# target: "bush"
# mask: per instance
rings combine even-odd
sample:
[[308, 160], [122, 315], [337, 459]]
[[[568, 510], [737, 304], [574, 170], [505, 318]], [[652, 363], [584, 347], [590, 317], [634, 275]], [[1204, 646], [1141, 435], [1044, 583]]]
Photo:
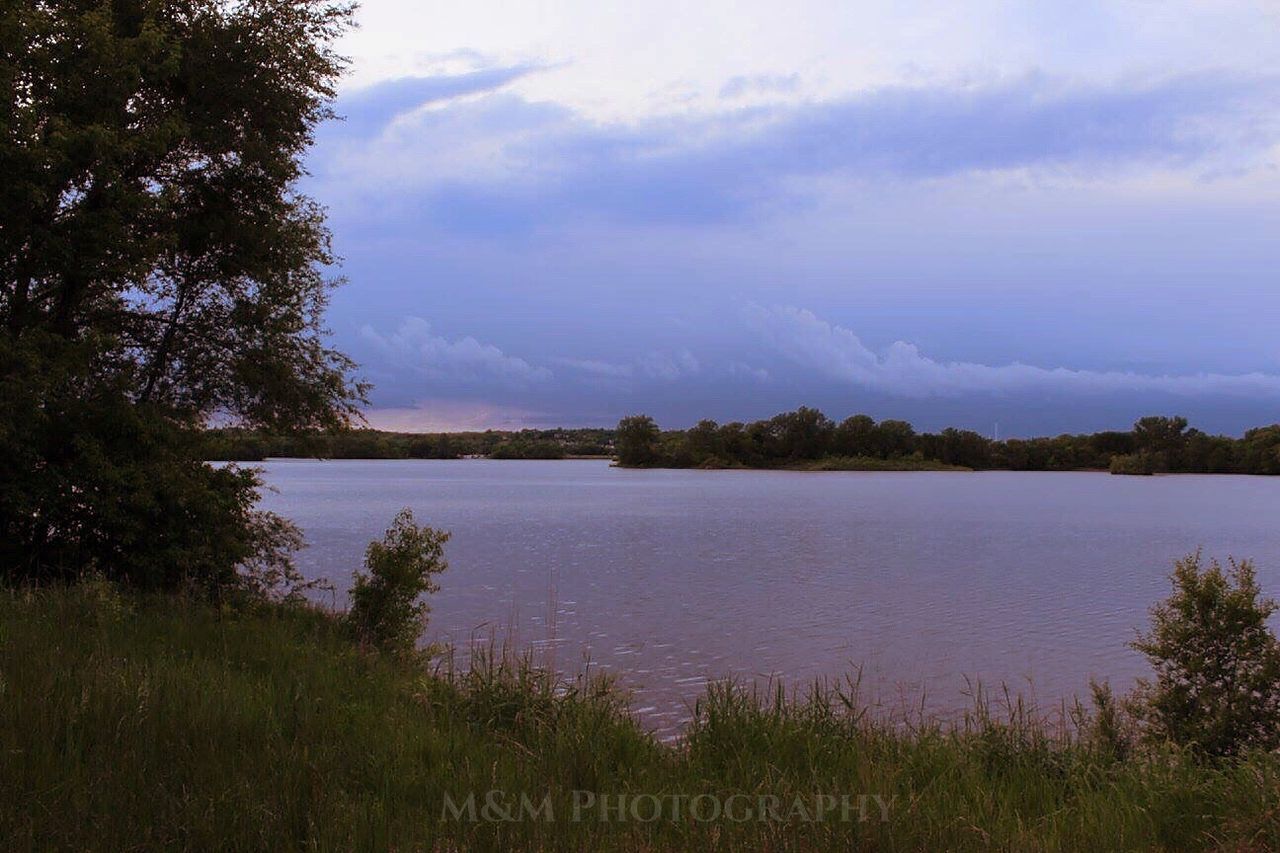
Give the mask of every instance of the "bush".
[[1150, 453], [1140, 453], [1116, 455], [1111, 458], [1109, 465], [1110, 474], [1121, 475], [1152, 475], [1156, 470], [1157, 466], [1155, 458]]
[[429, 607], [420, 597], [440, 589], [431, 577], [442, 572], [448, 567], [443, 555], [443, 547], [450, 537], [450, 533], [417, 524], [411, 511], [407, 508], [399, 512], [381, 541], [370, 542], [365, 555], [366, 572], [357, 572], [351, 595], [352, 606], [346, 618], [360, 640], [397, 655], [411, 654], [418, 638], [425, 628]]
[[1204, 569], [1199, 552], [1178, 561], [1172, 575], [1173, 595], [1152, 610], [1152, 629], [1132, 644], [1148, 658], [1157, 673], [1155, 683], [1141, 682], [1137, 698], [1152, 735], [1212, 757], [1233, 755], [1252, 748], [1270, 750], [1280, 746], [1280, 644], [1265, 623], [1280, 605], [1271, 599], [1261, 598], [1251, 561], [1230, 560], [1227, 572], [1214, 560]]

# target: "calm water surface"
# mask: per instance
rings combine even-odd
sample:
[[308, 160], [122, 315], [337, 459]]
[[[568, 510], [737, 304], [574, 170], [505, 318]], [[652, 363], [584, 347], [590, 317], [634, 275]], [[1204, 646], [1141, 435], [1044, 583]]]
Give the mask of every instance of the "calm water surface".
[[304, 574], [334, 581], [342, 596], [369, 540], [380, 535], [399, 508], [410, 506], [421, 522], [453, 531], [441, 592], [435, 596], [428, 638], [465, 645], [473, 638], [511, 638], [559, 668], [576, 672], [584, 661], [618, 674], [646, 723], [665, 733], [674, 732], [708, 679], [727, 677], [794, 682], [863, 670], [863, 694], [893, 711], [920, 704], [943, 715], [967, 706], [965, 677], [996, 687], [1003, 682], [1048, 707], [1086, 691], [1090, 676], [1124, 683], [1145, 671], [1141, 657], [1126, 648], [1153, 602], [1167, 594], [1171, 560], [1203, 545], [1206, 554], [1253, 557], [1264, 589], [1280, 595], [1280, 479], [1215, 476], [1120, 477], [1091, 473], [833, 473], [619, 470], [602, 461], [269, 461], [263, 468], [273, 489], [262, 503], [301, 524], [311, 545], [300, 557]]

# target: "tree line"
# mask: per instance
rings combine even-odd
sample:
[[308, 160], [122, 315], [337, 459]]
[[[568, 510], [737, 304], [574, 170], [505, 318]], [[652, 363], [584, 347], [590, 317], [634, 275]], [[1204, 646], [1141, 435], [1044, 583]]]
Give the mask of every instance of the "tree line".
[[630, 467], [715, 468], [844, 467], [883, 468], [885, 462], [900, 462], [902, 467], [952, 467], [1033, 471], [1108, 470], [1120, 474], [1186, 473], [1280, 474], [1280, 424], [1251, 429], [1239, 438], [1209, 434], [1190, 427], [1186, 417], [1149, 416], [1139, 419], [1130, 430], [1021, 439], [993, 440], [971, 430], [948, 428], [936, 433], [919, 433], [906, 421], [889, 419], [878, 421], [862, 413], [837, 422], [816, 409], [804, 407], [763, 420], [722, 424], [705, 419], [689, 430], [661, 430], [650, 416], [636, 415], [621, 419], [615, 435], [618, 464]]
[[209, 460], [240, 461], [259, 461], [272, 457], [341, 459], [457, 459], [471, 457], [485, 457], [497, 459], [561, 459], [573, 456], [611, 456], [613, 452], [613, 430], [589, 428], [505, 431], [495, 430], [462, 432], [420, 433], [392, 432], [366, 429], [275, 435], [259, 431], [231, 428], [204, 430], [202, 456]]
[[1239, 438], [1209, 434], [1191, 427], [1185, 417], [1141, 417], [1131, 430], [995, 441], [970, 430], [948, 428], [935, 433], [919, 432], [907, 421], [855, 415], [837, 423], [816, 409], [803, 407], [762, 420], [721, 424], [707, 419], [686, 430], [661, 430], [650, 416], [639, 415], [623, 418], [616, 429], [598, 428], [420, 433], [392, 432], [366, 429], [280, 434], [235, 428], [207, 429], [202, 434], [202, 458], [213, 460], [258, 461], [272, 457], [348, 459], [456, 459], [474, 457], [501, 459], [560, 459], [577, 456], [613, 456], [624, 467], [713, 468], [835, 468], [882, 470], [922, 470], [938, 468], [1038, 471], [1107, 470], [1121, 474], [1184, 473], [1280, 474], [1280, 424], [1252, 429]]

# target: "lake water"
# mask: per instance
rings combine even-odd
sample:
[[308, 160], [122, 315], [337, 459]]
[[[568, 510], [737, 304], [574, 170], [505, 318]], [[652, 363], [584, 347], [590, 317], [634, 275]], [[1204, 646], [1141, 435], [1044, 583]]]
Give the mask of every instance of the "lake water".
[[262, 503], [300, 523], [311, 546], [299, 556], [303, 573], [335, 582], [341, 603], [368, 541], [380, 535], [400, 507], [412, 507], [419, 521], [453, 531], [441, 591], [433, 597], [428, 638], [465, 646], [473, 638], [511, 639], [560, 669], [578, 671], [584, 662], [619, 675], [644, 722], [662, 733], [675, 732], [707, 680], [728, 677], [797, 683], [862, 670], [863, 695], [891, 712], [919, 706], [946, 715], [968, 706], [965, 677], [995, 688], [1004, 683], [1051, 710], [1065, 697], [1086, 694], [1089, 677], [1110, 678], [1119, 687], [1145, 672], [1143, 658], [1126, 648], [1153, 603], [1166, 595], [1172, 560], [1201, 546], [1207, 555], [1254, 557], [1264, 591], [1280, 595], [1280, 479], [1218, 476], [1117, 477], [1096, 473], [895, 473], [621, 470], [603, 461], [271, 461], [264, 465], [266, 482], [276, 489]]

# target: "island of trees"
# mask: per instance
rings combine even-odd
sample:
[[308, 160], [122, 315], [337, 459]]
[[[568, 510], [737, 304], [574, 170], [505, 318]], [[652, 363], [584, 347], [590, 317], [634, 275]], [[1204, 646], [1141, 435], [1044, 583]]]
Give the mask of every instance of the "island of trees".
[[1185, 417], [1141, 417], [1131, 430], [1024, 439], [992, 440], [974, 431], [948, 428], [936, 433], [919, 433], [906, 420], [876, 420], [866, 415], [853, 415], [838, 423], [816, 409], [803, 407], [765, 420], [721, 424], [705, 419], [689, 430], [660, 430], [652, 418], [639, 414], [621, 419], [614, 437], [617, 462], [626, 467], [711, 468], [795, 468], [819, 470], [900, 470], [995, 469], [1033, 471], [1106, 470], [1120, 474], [1184, 473], [1280, 474], [1280, 424], [1251, 429], [1240, 438], [1208, 434], [1190, 427]]

